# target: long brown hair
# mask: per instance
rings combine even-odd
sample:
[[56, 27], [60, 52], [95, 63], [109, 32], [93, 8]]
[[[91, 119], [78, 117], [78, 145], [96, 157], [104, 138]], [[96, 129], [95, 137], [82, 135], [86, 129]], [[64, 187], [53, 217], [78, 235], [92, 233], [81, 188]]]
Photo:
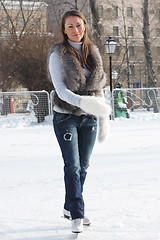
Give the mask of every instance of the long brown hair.
[[67, 17], [72, 16], [76, 16], [82, 19], [86, 27], [85, 30], [84, 35], [82, 39], [83, 44], [82, 45], [82, 50], [83, 58], [85, 65], [86, 69], [89, 70], [91, 69], [91, 67], [90, 63], [88, 59], [89, 54], [92, 53], [93, 49], [93, 44], [89, 38], [88, 36], [87, 29], [87, 23], [86, 19], [82, 13], [76, 10], [70, 10], [65, 13], [62, 18], [61, 27], [62, 38], [63, 43], [67, 49], [69, 51], [75, 55], [80, 62], [84, 68], [82, 59], [80, 55], [68, 42], [68, 38], [66, 34], [64, 33], [65, 27], [65, 21]]

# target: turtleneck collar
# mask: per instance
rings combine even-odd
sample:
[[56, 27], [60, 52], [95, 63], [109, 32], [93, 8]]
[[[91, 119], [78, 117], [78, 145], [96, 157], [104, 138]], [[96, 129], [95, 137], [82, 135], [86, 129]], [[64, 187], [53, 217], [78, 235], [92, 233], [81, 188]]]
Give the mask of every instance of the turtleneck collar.
[[[82, 49], [82, 43], [84, 42], [76, 43], [78, 42], [73, 42], [68, 39], [69, 44], [77, 51], [78, 51], [81, 56], [83, 61], [83, 65], [85, 65], [83, 58]], [[87, 69], [83, 68], [84, 73], [87, 78], [90, 74], [90, 73]]]
[[73, 42], [68, 39], [69, 44], [76, 50], [79, 51], [81, 51], [82, 47], [82, 42], [78, 42], [77, 44], [77, 42]]

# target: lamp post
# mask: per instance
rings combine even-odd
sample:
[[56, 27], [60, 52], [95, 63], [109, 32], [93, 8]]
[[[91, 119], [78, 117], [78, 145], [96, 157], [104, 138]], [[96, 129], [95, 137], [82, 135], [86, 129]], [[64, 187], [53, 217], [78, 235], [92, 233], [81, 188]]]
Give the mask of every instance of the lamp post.
[[112, 79], [114, 80], [113, 85], [115, 88], [115, 83], [117, 79], [118, 75], [118, 74], [115, 69], [114, 71], [113, 69], [112, 74]]
[[109, 56], [110, 64], [110, 91], [112, 94], [112, 54], [114, 54], [116, 46], [117, 43], [111, 38], [113, 37], [109, 37], [107, 41], [106, 39], [105, 46], [106, 52]]

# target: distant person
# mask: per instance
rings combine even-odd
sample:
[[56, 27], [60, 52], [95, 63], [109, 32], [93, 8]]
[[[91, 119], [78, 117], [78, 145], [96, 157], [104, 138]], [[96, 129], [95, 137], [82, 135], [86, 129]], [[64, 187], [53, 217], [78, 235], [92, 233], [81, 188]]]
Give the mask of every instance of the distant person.
[[66, 11], [62, 19], [61, 30], [63, 38], [62, 42], [56, 44], [51, 47], [49, 58], [49, 71], [55, 89], [54, 100], [54, 116], [53, 120], [54, 130], [61, 150], [64, 163], [65, 199], [64, 208], [63, 212], [65, 217], [72, 219], [72, 232], [78, 233], [83, 231], [83, 225], [90, 225], [90, 221], [85, 215], [85, 208], [82, 194], [88, 166], [89, 166], [89, 161], [96, 138], [97, 130], [97, 121], [99, 121], [99, 141], [104, 141], [107, 131], [106, 127], [110, 112], [110, 106], [106, 105], [102, 90], [106, 83], [106, 77], [103, 68], [102, 60], [98, 48], [89, 40], [87, 33], [87, 23], [85, 17], [77, 10]]

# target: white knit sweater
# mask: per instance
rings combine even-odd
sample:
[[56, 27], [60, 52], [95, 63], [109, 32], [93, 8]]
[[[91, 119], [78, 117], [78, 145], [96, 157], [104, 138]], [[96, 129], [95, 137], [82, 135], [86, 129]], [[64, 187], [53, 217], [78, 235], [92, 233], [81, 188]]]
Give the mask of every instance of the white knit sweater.
[[[68, 103], [75, 106], [80, 107], [80, 103], [81, 97], [80, 95], [74, 93], [68, 89], [63, 81], [62, 72], [62, 68], [59, 54], [58, 52], [54, 52], [50, 55], [49, 62], [49, 70], [51, 78], [52, 81], [57, 94], [60, 99], [67, 102]], [[68, 39], [69, 44], [77, 50], [80, 54], [83, 60], [82, 49], [82, 43], [78, 43], [72, 42], [69, 40]], [[62, 109], [55, 105], [54, 106], [54, 110], [57, 112], [66, 113], [70, 113], [67, 111]], [[84, 68], [83, 67], [84, 74], [87, 78], [88, 77], [90, 73]]]

